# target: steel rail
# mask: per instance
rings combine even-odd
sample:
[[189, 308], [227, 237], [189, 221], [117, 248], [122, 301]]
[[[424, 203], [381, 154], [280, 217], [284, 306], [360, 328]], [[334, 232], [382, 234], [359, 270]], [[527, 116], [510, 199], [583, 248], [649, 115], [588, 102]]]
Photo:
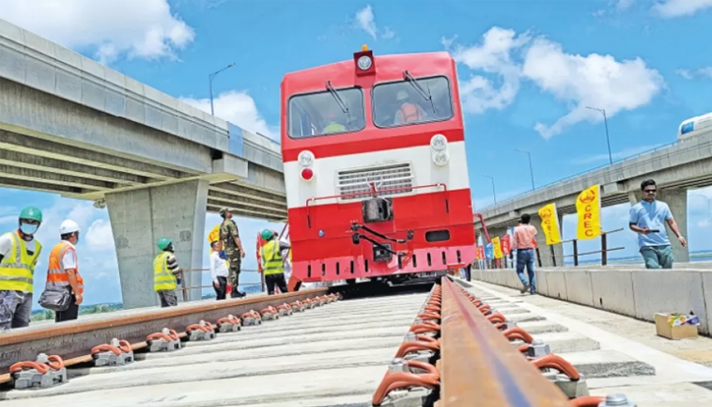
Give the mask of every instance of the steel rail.
[[254, 309], [258, 311], [271, 306], [276, 307], [286, 302], [300, 301], [310, 298], [327, 294], [329, 288], [320, 288], [267, 296], [259, 296], [243, 299], [228, 299], [221, 301], [207, 301], [191, 304], [181, 304], [176, 307], [127, 311], [101, 315], [101, 319], [81, 320], [19, 329], [0, 334], [0, 383], [10, 381], [9, 367], [16, 362], [33, 360], [41, 353], [59, 355], [65, 360], [65, 365], [72, 365], [91, 361], [90, 351], [94, 346], [109, 342], [112, 338], [125, 339], [132, 343], [132, 348], [136, 350], [146, 346], [145, 342], [148, 335], [160, 331], [164, 328], [176, 330], [182, 338], [185, 334], [185, 328], [202, 320], [213, 322], [230, 314], [239, 315]]
[[440, 363], [441, 376], [440, 407], [572, 407], [568, 399], [560, 390], [541, 374], [540, 370], [527, 360], [474, 304], [466, 298], [456, 284], [446, 277], [442, 278], [441, 358]]

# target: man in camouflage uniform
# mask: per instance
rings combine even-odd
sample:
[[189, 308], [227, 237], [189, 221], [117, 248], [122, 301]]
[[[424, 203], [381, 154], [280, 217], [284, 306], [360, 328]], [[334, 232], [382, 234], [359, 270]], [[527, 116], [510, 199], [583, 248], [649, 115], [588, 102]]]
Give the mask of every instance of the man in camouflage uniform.
[[239, 278], [241, 259], [245, 257], [245, 252], [242, 246], [238, 229], [235, 223], [232, 219], [233, 214], [229, 208], [222, 208], [219, 212], [220, 216], [224, 219], [220, 227], [220, 239], [229, 263], [229, 269], [228, 282], [231, 287], [231, 298], [243, 297], [247, 294], [238, 291]]

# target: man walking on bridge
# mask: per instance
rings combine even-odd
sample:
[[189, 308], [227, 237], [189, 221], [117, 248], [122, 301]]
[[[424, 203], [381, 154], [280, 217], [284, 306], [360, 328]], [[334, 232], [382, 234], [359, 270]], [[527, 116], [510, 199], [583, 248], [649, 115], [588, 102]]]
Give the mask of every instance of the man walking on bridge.
[[279, 241], [277, 233], [268, 229], [264, 229], [261, 233], [261, 237], [267, 242], [261, 248], [260, 256], [262, 261], [262, 266], [266, 287], [267, 285], [268, 295], [273, 295], [275, 292], [275, 285], [278, 287], [281, 293], [287, 293], [288, 289], [286, 283], [284, 272], [284, 262], [283, 251], [290, 250], [290, 245]]
[[[529, 224], [530, 220], [530, 215], [525, 213], [521, 217], [521, 223], [515, 227], [513, 237], [513, 248], [517, 250], [516, 270], [519, 278], [523, 285], [522, 289], [520, 290], [523, 295], [528, 289], [532, 295], [536, 290], [535, 282], [534, 263], [535, 257], [534, 250], [536, 246], [535, 238], [537, 231], [535, 227]], [[529, 282], [525, 279], [524, 272], [526, 266]]]
[[220, 239], [224, 250], [228, 259], [229, 267], [228, 283], [231, 287], [231, 298], [244, 297], [245, 293], [238, 291], [240, 267], [241, 265], [241, 259], [245, 257], [245, 252], [242, 246], [238, 229], [235, 223], [232, 219], [233, 214], [231, 210], [227, 208], [222, 208], [219, 212], [220, 216], [224, 219], [220, 227]]
[[684, 248], [688, 246], [686, 240], [681, 234], [668, 205], [664, 202], [656, 200], [657, 188], [655, 181], [651, 179], [641, 182], [641, 189], [643, 193], [643, 200], [632, 207], [630, 211], [629, 228], [638, 234], [638, 244], [647, 269], [671, 269], [673, 265], [673, 251], [665, 227], [666, 222]]
[[29, 326], [33, 294], [33, 280], [34, 270], [43, 246], [33, 238], [42, 221], [42, 213], [37, 207], [26, 207], [20, 213], [18, 230], [3, 234], [0, 238], [0, 331]]
[[178, 301], [175, 291], [177, 287], [177, 275], [181, 274], [182, 270], [178, 265], [177, 260], [174, 254], [174, 248], [171, 239], [165, 238], [160, 238], [157, 243], [158, 248], [163, 251], [154, 259], [153, 265], [154, 275], [154, 289], [157, 293], [161, 303], [161, 307], [177, 306]]

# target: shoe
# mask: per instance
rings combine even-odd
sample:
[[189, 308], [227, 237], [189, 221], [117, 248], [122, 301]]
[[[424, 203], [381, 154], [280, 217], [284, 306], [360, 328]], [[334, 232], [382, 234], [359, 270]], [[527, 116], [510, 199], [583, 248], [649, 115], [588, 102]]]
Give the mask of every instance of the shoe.
[[246, 295], [246, 293], [237, 291], [235, 294], [235, 297], [240, 298], [245, 297]]
[[529, 284], [524, 284], [524, 286], [520, 289], [520, 293], [523, 294], [527, 292], [529, 290], [530, 286]]

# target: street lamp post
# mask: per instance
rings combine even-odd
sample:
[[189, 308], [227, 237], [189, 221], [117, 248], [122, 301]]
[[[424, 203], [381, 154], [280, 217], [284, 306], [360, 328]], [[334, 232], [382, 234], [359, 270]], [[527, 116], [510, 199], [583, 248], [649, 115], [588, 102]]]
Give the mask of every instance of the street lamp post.
[[529, 162], [530, 172], [532, 188], [532, 190], [535, 190], [535, 186], [533, 173], [533, 169], [531, 155], [529, 151], [519, 149], [515, 149], [516, 151], [521, 152], [527, 154]]
[[214, 115], [213, 97], [213, 93], [212, 84], [215, 77], [216, 76], [221, 72], [234, 66], [236, 64], [234, 63], [230, 63], [229, 65], [209, 75], [210, 98], [211, 111], [211, 115], [215, 116]]
[[605, 109], [601, 109], [587, 106], [586, 108], [589, 109], [598, 111], [602, 113], [603, 114], [606, 133], [608, 149], [609, 158], [609, 162], [611, 165], [613, 164], [612, 157], [610, 142], [609, 133], [607, 123], [607, 117]]
[[494, 177], [488, 176], [489, 175], [479, 174], [482, 176], [490, 179], [492, 183], [492, 186], [494, 203], [496, 206], [497, 201], [496, 200], [496, 194]]

